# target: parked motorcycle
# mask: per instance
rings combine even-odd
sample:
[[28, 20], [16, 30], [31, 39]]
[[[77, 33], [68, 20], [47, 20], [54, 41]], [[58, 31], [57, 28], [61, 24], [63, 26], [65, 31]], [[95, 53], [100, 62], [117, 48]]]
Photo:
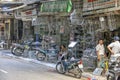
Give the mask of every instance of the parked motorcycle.
[[[22, 44], [13, 43], [11, 49], [11, 53], [14, 55], [18, 56], [22, 56], [26, 54], [27, 57], [30, 51], [31, 53], [32, 51], [33, 56], [34, 54], [37, 59], [38, 60], [40, 61], [45, 59], [46, 55], [45, 56], [44, 51], [41, 51], [43, 50], [38, 47], [42, 45], [38, 42], [28, 41], [26, 41]], [[28, 52], [25, 52], [26, 51]]]
[[[61, 74], [65, 74], [67, 72], [71, 74], [74, 74], [76, 78], [81, 78], [83, 70], [83, 67], [82, 60], [74, 59], [74, 57], [70, 57], [72, 58], [68, 61], [63, 60], [64, 55], [62, 55], [61, 59], [57, 62], [56, 67], [57, 72]], [[67, 66], [64, 65], [64, 63], [67, 63]], [[65, 67], [67, 67], [67, 70], [65, 70]]]
[[120, 80], [120, 54], [114, 54], [116, 55], [112, 55], [109, 62], [109, 69], [107, 75], [107, 80]]
[[12, 43], [11, 49], [11, 53], [14, 55], [18, 56], [22, 56], [24, 52], [26, 49], [30, 49], [30, 47], [31, 41], [25, 41], [21, 44], [16, 43]]
[[48, 53], [44, 50], [40, 48], [36, 48], [32, 49], [34, 50], [34, 55], [35, 53], [36, 58], [38, 61], [42, 61], [46, 59], [46, 54]]

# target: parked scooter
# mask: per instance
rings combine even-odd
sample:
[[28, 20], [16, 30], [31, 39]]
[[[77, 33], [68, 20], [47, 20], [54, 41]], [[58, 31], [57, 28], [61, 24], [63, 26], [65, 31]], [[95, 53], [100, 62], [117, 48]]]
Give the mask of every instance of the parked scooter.
[[[23, 44], [19, 44], [15, 43], [12, 44], [11, 49], [12, 54], [18, 56], [22, 56], [26, 54], [27, 57], [28, 55], [28, 54], [31, 50], [33, 55], [34, 54], [36, 56], [37, 60], [39, 56], [39, 60], [44, 60], [46, 56], [42, 50], [39, 49], [41, 48], [37, 48], [42, 45], [38, 42], [29, 41], [25, 41]], [[27, 52], [28, 53], [25, 52], [26, 50]]]
[[116, 55], [112, 55], [109, 62], [109, 69], [107, 75], [107, 80], [120, 80], [120, 54], [114, 54]]
[[30, 49], [30, 44], [33, 42], [31, 41], [25, 41], [21, 44], [16, 43], [12, 43], [11, 49], [11, 53], [14, 55], [18, 56], [22, 56], [24, 52], [26, 49]]
[[[64, 54], [60, 57], [62, 58], [57, 62], [56, 69], [58, 73], [64, 74], [68, 72], [68, 74], [71, 73], [69, 74], [74, 74], [76, 78], [81, 78], [83, 70], [83, 67], [82, 60], [76, 59], [73, 57], [71, 57], [69, 61], [64, 60], [65, 55]], [[65, 62], [67, 64], [65, 67]], [[68, 70], [65, 69], [66, 67], [67, 69]]]
[[44, 50], [40, 48], [34, 48], [33, 51], [34, 49], [34, 53], [35, 55], [37, 60], [40, 61], [44, 61], [46, 58], [46, 54], [48, 53]]

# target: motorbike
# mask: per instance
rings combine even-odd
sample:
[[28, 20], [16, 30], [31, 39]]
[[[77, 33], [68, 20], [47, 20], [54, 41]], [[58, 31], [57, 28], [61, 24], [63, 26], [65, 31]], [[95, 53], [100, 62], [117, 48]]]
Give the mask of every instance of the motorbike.
[[[37, 55], [36, 56], [37, 60], [42, 61], [40, 60], [44, 61], [43, 60], [49, 61], [50, 59], [50, 61], [55, 60], [57, 60], [57, 54], [58, 56], [57, 52], [58, 54], [58, 48], [57, 50], [56, 45], [50, 45], [50, 48], [48, 49], [43, 49], [39, 47], [40, 48], [35, 48], [37, 51]], [[41, 53], [42, 53], [42, 54], [41, 55]], [[43, 56], [44, 56], [44, 57], [43, 58]]]
[[[82, 60], [76, 59], [74, 57], [70, 57], [72, 58], [68, 61], [63, 60], [64, 55], [60, 57], [62, 58], [57, 62], [56, 67], [56, 71], [61, 74], [67, 74], [65, 73], [72, 74], [77, 78], [81, 78], [83, 70], [83, 67]], [[64, 63], [67, 63], [67, 66], [64, 65]], [[65, 66], [67, 69], [68, 70], [65, 70]]]
[[16, 43], [12, 43], [11, 49], [11, 53], [14, 55], [18, 56], [22, 56], [25, 50], [31, 48], [29, 47], [31, 43], [30, 41], [24, 41], [24, 42], [20, 44]]
[[[41, 61], [45, 59], [46, 55], [45, 55], [44, 51], [41, 51], [43, 50], [38, 47], [42, 45], [38, 42], [28, 41], [24, 41], [24, 43], [22, 44], [13, 43], [11, 47], [11, 53], [16, 56], [23, 56], [28, 57], [29, 55], [28, 56], [29, 52], [33, 52], [31, 53], [34, 54], [37, 59], [37, 60]], [[27, 52], [26, 53], [26, 51], [27, 51]]]
[[37, 60], [40, 61], [44, 61], [46, 58], [46, 54], [48, 53], [44, 50], [40, 48], [35, 48], [33, 49]]
[[107, 80], [120, 80], [120, 54], [114, 54], [116, 55], [112, 55], [110, 58], [109, 65], [109, 69], [107, 73]]

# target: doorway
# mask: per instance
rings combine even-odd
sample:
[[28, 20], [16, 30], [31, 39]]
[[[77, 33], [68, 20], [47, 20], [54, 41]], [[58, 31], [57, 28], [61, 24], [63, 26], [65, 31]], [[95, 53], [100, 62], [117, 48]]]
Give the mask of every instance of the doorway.
[[22, 20], [18, 20], [18, 39], [21, 40], [23, 35], [23, 21]]

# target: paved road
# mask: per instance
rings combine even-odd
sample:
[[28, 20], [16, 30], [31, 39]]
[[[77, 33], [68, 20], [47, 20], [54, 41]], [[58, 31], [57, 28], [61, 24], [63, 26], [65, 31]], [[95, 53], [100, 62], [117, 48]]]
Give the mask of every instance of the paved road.
[[88, 80], [83, 78], [81, 79], [77, 79], [71, 76], [58, 74], [54, 69], [43, 65], [37, 64], [30, 62], [20, 59], [10, 57], [6, 56], [4, 56], [0, 55], [0, 80]]

